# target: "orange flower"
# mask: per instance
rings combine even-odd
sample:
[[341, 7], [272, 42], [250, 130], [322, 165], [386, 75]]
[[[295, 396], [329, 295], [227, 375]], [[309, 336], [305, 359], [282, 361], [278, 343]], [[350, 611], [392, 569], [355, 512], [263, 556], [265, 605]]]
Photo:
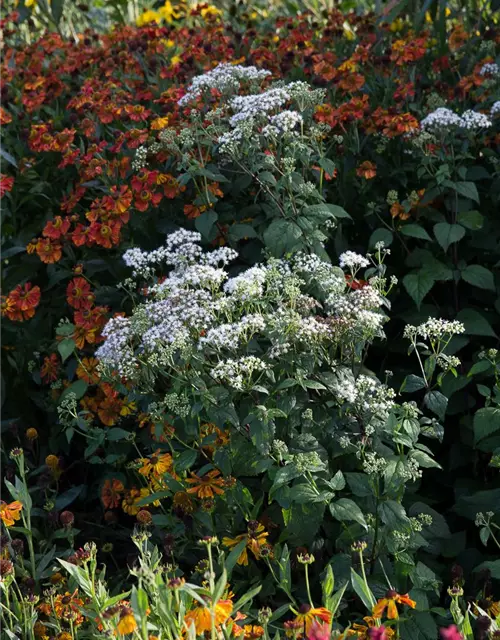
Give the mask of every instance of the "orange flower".
[[371, 179], [375, 177], [377, 172], [375, 164], [369, 161], [364, 161], [356, 170], [356, 174], [360, 177], [367, 179]]
[[330, 625], [332, 619], [332, 615], [330, 611], [324, 607], [314, 608], [307, 604], [303, 604], [299, 609], [299, 612], [295, 619], [295, 623], [300, 623], [306, 635], [308, 635], [314, 621], [320, 620]]
[[77, 599], [78, 591], [77, 588], [72, 594], [68, 592], [64, 594], [60, 594], [55, 598], [54, 607], [54, 611], [57, 617], [68, 622], [72, 621], [76, 626], [83, 622], [84, 618], [80, 611], [80, 607], [82, 607], [84, 603], [82, 599], [78, 598]]
[[124, 484], [119, 480], [115, 478], [111, 479], [106, 479], [101, 490], [101, 499], [103, 504], [106, 509], [118, 508], [120, 505], [121, 495], [124, 490]]
[[364, 76], [360, 74], [350, 73], [342, 78], [338, 84], [339, 88], [346, 92], [352, 93], [360, 89], [365, 84], [365, 80]]
[[186, 482], [195, 486], [188, 488], [186, 492], [196, 494], [198, 498], [213, 498], [215, 494], [220, 495], [224, 495], [224, 490], [221, 488], [224, 484], [224, 479], [218, 477], [220, 474], [220, 470], [214, 469], [201, 477], [192, 472], [191, 473], [192, 478], [188, 478]]
[[264, 630], [262, 626], [256, 625], [244, 625], [243, 629], [244, 631], [244, 640], [256, 640], [264, 635]]
[[[211, 630], [211, 610], [206, 606], [202, 606], [200, 605], [187, 612], [184, 618], [184, 623], [188, 629], [193, 625], [194, 625], [197, 636], [198, 635]], [[230, 600], [219, 600], [215, 606], [215, 625], [218, 626], [226, 621], [232, 612], [233, 604]]]
[[168, 126], [169, 119], [168, 116], [164, 116], [166, 117], [158, 117], [151, 121], [150, 125], [152, 130], [159, 130], [163, 129]]
[[78, 378], [84, 380], [88, 384], [96, 384], [101, 379], [97, 371], [97, 367], [99, 362], [97, 358], [91, 357], [84, 357], [81, 362], [78, 366], [76, 370], [76, 374]]
[[0, 125], [10, 124], [9, 123], [13, 121], [12, 120], [12, 116], [2, 107], [0, 107]]
[[142, 467], [138, 470], [142, 475], [147, 476], [152, 475], [157, 476], [161, 476], [166, 473], [172, 471], [173, 467], [173, 459], [170, 453], [165, 453], [161, 454], [160, 450], [157, 450], [153, 455], [148, 458], [143, 458], [140, 460]]
[[50, 238], [40, 238], [37, 242], [36, 251], [41, 261], [47, 264], [51, 264], [57, 262], [61, 259], [62, 253], [62, 248], [59, 242], [52, 242]]
[[97, 413], [102, 423], [107, 426], [112, 426], [119, 420], [123, 404], [123, 401], [113, 395], [108, 395], [99, 405]]
[[397, 619], [399, 616], [396, 604], [404, 604], [414, 609], [416, 605], [416, 602], [410, 599], [408, 594], [402, 595], [398, 594], [396, 591], [391, 589], [387, 593], [385, 598], [380, 599], [374, 607], [372, 612], [374, 618], [381, 619], [384, 612], [387, 608], [387, 619]]
[[54, 353], [49, 356], [44, 358], [44, 362], [42, 366], [40, 371], [43, 382], [47, 383], [55, 381], [57, 378], [57, 374], [59, 367], [59, 360], [58, 355]]
[[22, 503], [18, 501], [15, 501], [9, 504], [2, 500], [0, 500], [0, 517], [5, 526], [9, 527], [15, 524], [15, 522], [19, 520], [21, 516], [21, 511], [23, 507]]
[[400, 218], [401, 220], [405, 220], [409, 218], [410, 218], [410, 213], [406, 211], [402, 204], [401, 204], [397, 202], [391, 206], [390, 211], [392, 217], [395, 218]]

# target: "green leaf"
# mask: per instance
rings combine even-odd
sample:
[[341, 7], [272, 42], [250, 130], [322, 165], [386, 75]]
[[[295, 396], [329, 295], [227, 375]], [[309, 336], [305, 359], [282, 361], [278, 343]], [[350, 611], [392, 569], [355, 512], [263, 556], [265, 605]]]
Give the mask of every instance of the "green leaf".
[[427, 408], [438, 416], [443, 421], [445, 415], [448, 402], [448, 398], [438, 391], [429, 391], [424, 397], [424, 403]]
[[424, 378], [411, 374], [405, 378], [401, 387], [401, 392], [411, 393], [422, 389], [426, 386]]
[[338, 470], [335, 474], [334, 476], [329, 483], [329, 487], [333, 490], [335, 491], [339, 491], [345, 488], [346, 482], [346, 481], [342, 472], [342, 471]]
[[365, 584], [364, 580], [351, 568], [351, 581], [353, 588], [357, 595], [358, 595], [369, 612], [371, 612], [376, 603], [376, 600], [369, 586]]
[[130, 439], [132, 434], [124, 429], [115, 427], [108, 430], [106, 430], [106, 436], [109, 441], [115, 441], [126, 440]]
[[327, 204], [318, 204], [306, 206], [303, 210], [304, 215], [310, 218], [313, 218], [320, 224], [332, 219], [334, 216], [330, 210]]
[[474, 182], [465, 181], [463, 182], [455, 182], [453, 187], [455, 191], [464, 197], [473, 200], [479, 204], [479, 196], [477, 188]]
[[417, 224], [407, 224], [400, 229], [401, 233], [406, 236], [424, 240], [431, 241], [432, 239], [424, 228]]
[[60, 511], [67, 507], [72, 503], [83, 493], [85, 489], [85, 485], [82, 484], [71, 488], [57, 497], [55, 503], [55, 510]]
[[498, 506], [500, 503], [500, 488], [487, 490], [476, 492], [470, 495], [462, 495], [458, 497], [453, 510], [460, 515], [470, 519], [471, 520], [475, 520], [477, 512], [498, 511]]
[[234, 605], [234, 611], [239, 611], [245, 604], [253, 599], [262, 589], [262, 585], [260, 584], [250, 589], [238, 599]]
[[2, 156], [7, 162], [11, 164], [15, 167], [17, 168], [17, 163], [14, 157], [9, 153], [2, 148], [4, 147], [0, 145], [0, 156]]
[[409, 520], [402, 505], [393, 500], [389, 500], [382, 502], [379, 506], [379, 513], [383, 523], [389, 525], [391, 529], [396, 529], [402, 525], [408, 525]]
[[198, 232], [202, 234], [203, 237], [209, 240], [212, 240], [212, 231], [215, 225], [218, 220], [218, 215], [214, 210], [210, 210], [203, 213], [195, 219], [195, 226]]
[[302, 237], [302, 231], [298, 225], [292, 221], [280, 219], [274, 219], [264, 233], [263, 237], [266, 246], [275, 257], [282, 257], [287, 253], [292, 251], [297, 247], [299, 239]]
[[269, 171], [262, 171], [262, 172], [258, 174], [258, 177], [261, 182], [272, 185], [276, 185], [276, 179], [274, 175]]
[[484, 562], [474, 569], [474, 572], [480, 571], [486, 569], [490, 571], [492, 578], [500, 580], [500, 559], [497, 560]]
[[465, 327], [465, 333], [471, 335], [475, 335], [496, 337], [496, 334], [488, 321], [477, 311], [473, 309], [467, 308], [460, 311], [457, 315], [456, 319], [463, 323]]
[[70, 355], [74, 352], [76, 344], [73, 339], [68, 338], [63, 340], [58, 344], [57, 348], [61, 356], [63, 362], [65, 362]]
[[418, 449], [414, 449], [410, 454], [410, 457], [418, 462], [419, 466], [425, 468], [441, 468], [441, 465], [434, 460], [430, 455], [425, 452]]
[[343, 596], [348, 585], [348, 582], [345, 582], [343, 586], [331, 597], [325, 599], [325, 606], [331, 613], [334, 617], [340, 605]]
[[52, 0], [51, 7], [51, 11], [56, 25], [59, 25], [63, 12], [65, 0]]
[[475, 210], [470, 211], [458, 213], [457, 218], [457, 222], [468, 229], [473, 230], [478, 230], [482, 228], [484, 223], [484, 216], [480, 212]]
[[77, 400], [83, 397], [87, 391], [88, 385], [84, 380], [77, 380], [64, 390], [59, 399], [59, 404], [66, 398], [69, 393], [75, 394]]
[[331, 513], [334, 518], [340, 521], [354, 521], [359, 523], [366, 529], [368, 528], [363, 514], [361, 510], [355, 502], [346, 498], [342, 498], [329, 504], [329, 508]]
[[463, 238], [465, 234], [465, 230], [460, 224], [451, 224], [444, 222], [434, 224], [434, 234], [438, 242], [445, 252], [447, 251], [450, 245], [457, 242]]
[[474, 286], [481, 288], [495, 291], [495, 286], [493, 274], [491, 271], [480, 265], [468, 265], [465, 269], [461, 271], [461, 276], [465, 281]]
[[336, 218], [347, 218], [351, 219], [351, 218], [350, 214], [345, 211], [345, 209], [337, 205], [332, 204], [328, 204], [326, 205]]
[[423, 270], [407, 274], [403, 279], [403, 284], [408, 293], [419, 309], [423, 300], [432, 288], [435, 282], [435, 278], [431, 274]]
[[236, 240], [240, 240], [242, 239], [256, 237], [257, 235], [256, 230], [249, 224], [235, 224], [230, 227], [229, 232], [230, 236]]
[[486, 407], [478, 410], [474, 416], [473, 422], [474, 438], [475, 444], [488, 437], [500, 429], [500, 409], [493, 407]]
[[385, 248], [391, 245], [393, 241], [393, 234], [390, 230], [383, 228], [379, 228], [374, 230], [370, 237], [368, 244], [368, 249], [373, 249], [378, 242], [384, 242]]

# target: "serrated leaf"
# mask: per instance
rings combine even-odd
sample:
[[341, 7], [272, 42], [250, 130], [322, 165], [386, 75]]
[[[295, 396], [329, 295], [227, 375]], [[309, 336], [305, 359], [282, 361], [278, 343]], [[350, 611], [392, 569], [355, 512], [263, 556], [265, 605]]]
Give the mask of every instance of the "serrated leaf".
[[495, 286], [493, 274], [490, 270], [480, 265], [468, 265], [465, 269], [461, 271], [461, 276], [463, 280], [476, 287], [495, 291]]
[[484, 216], [480, 212], [475, 210], [470, 211], [458, 213], [457, 218], [457, 222], [468, 229], [473, 230], [478, 230], [482, 228], [484, 223]]
[[467, 308], [460, 311], [457, 315], [456, 319], [463, 323], [465, 327], [465, 333], [471, 335], [475, 335], [496, 337], [496, 334], [488, 321], [477, 311], [473, 309]]
[[394, 238], [393, 234], [390, 230], [383, 228], [379, 228], [374, 230], [369, 239], [368, 246], [369, 249], [373, 249], [378, 242], [383, 242], [386, 248], [392, 244]]
[[424, 403], [426, 407], [434, 413], [443, 421], [445, 416], [448, 400], [441, 392], [437, 391], [429, 391], [424, 397]]
[[474, 182], [466, 181], [461, 182], [455, 182], [453, 187], [455, 191], [464, 197], [473, 200], [479, 204], [479, 196], [477, 188]]
[[424, 240], [431, 241], [432, 239], [424, 228], [417, 224], [407, 224], [400, 229], [401, 233], [406, 236]]
[[354, 521], [359, 523], [366, 529], [368, 528], [363, 514], [359, 506], [352, 500], [346, 498], [342, 498], [329, 504], [329, 508], [331, 513], [334, 518], [340, 521]]
[[297, 247], [299, 239], [303, 236], [302, 231], [294, 221], [279, 219], [273, 220], [264, 233], [263, 237], [266, 246], [275, 257], [282, 257], [287, 253], [292, 251]]
[[465, 236], [465, 228], [458, 224], [452, 224], [444, 222], [434, 224], [434, 234], [438, 242], [445, 252], [447, 251], [450, 245], [459, 241]]
[[420, 308], [422, 301], [432, 288], [435, 282], [435, 278], [429, 272], [422, 270], [407, 274], [403, 279], [403, 284], [409, 295], [414, 301], [418, 308]]
[[486, 407], [478, 410], [474, 416], [473, 422], [474, 438], [475, 445], [476, 444], [485, 438], [500, 430], [500, 409], [493, 407]]
[[62, 362], [65, 362], [70, 355], [74, 352], [76, 345], [74, 340], [70, 338], [67, 338], [58, 343], [57, 348], [61, 356]]

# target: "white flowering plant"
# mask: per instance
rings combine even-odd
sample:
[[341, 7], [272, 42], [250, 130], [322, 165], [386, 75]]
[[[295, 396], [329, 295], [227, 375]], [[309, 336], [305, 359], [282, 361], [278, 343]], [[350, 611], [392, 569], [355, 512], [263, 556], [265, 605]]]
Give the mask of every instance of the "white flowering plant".
[[[438, 582], [423, 580], [414, 553], [428, 544], [423, 532], [433, 519], [426, 505], [411, 506], [411, 493], [419, 484], [423, 467], [438, 466], [421, 437], [435, 437], [439, 433], [414, 403], [397, 404], [397, 392], [366, 368], [367, 353], [373, 340], [382, 340], [390, 306], [387, 296], [395, 282], [385, 278], [385, 251], [382, 244], [368, 257], [348, 251], [340, 255], [340, 268], [302, 251], [281, 259], [272, 258], [246, 270], [232, 270], [237, 253], [228, 246], [205, 252], [198, 232], [179, 230], [169, 235], [164, 246], [148, 253], [134, 247], [123, 256], [133, 275], [123, 286], [133, 301], [131, 313], [110, 319], [103, 332], [105, 340], [97, 352], [102, 380], [127, 396], [125, 404], [135, 403], [152, 429], [129, 433], [126, 419], [109, 433], [95, 427], [86, 411], [70, 414], [65, 426], [71, 428], [71, 414], [79, 427], [95, 438], [98, 430], [102, 447], [115, 447], [130, 460], [128, 484], [144, 486], [137, 495], [137, 507], [159, 535], [162, 524], [181, 533], [187, 546], [191, 535], [216, 534], [234, 554], [237, 565], [255, 564], [270, 592], [274, 592], [275, 552], [283, 544], [313, 548], [323, 562], [344, 558], [337, 571], [349, 572], [350, 545], [357, 539], [365, 539], [374, 584], [388, 572], [393, 583], [410, 580], [434, 591]], [[281, 581], [281, 587], [290, 597], [289, 586]], [[191, 518], [190, 531], [185, 526], [186, 514]], [[245, 544], [252, 551], [251, 562]]]
[[260, 259], [263, 247], [277, 258], [292, 250], [312, 251], [325, 257], [324, 245], [338, 219], [350, 217], [343, 208], [325, 201], [323, 185], [336, 174], [336, 166], [331, 157], [341, 137], [326, 138], [331, 127], [314, 119], [315, 109], [324, 100], [325, 92], [303, 81], [273, 83], [271, 73], [265, 69], [222, 63], [207, 73], [195, 77], [178, 103], [183, 119], [164, 128], [138, 149], [133, 164], [136, 171], [143, 172], [159, 168], [162, 158], [168, 157], [168, 166], [186, 192], [184, 196], [193, 203], [184, 207], [184, 213], [206, 240], [220, 242], [235, 247], [243, 242], [245, 259], [255, 262]]

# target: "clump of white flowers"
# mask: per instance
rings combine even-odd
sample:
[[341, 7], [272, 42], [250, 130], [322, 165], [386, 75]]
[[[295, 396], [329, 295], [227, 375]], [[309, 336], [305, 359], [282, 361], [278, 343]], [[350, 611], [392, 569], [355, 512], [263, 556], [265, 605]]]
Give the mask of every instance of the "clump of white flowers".
[[461, 115], [456, 114], [450, 109], [446, 107], [440, 107], [429, 114], [421, 121], [420, 126], [422, 130], [434, 133], [438, 133], [443, 130], [456, 129], [476, 130], [491, 127], [492, 123], [489, 117], [484, 114], [471, 110], [467, 110]]
[[[150, 384], [168, 371], [182, 370], [202, 361], [209, 381], [226, 385], [238, 391], [249, 390], [266, 371], [280, 366], [280, 357], [306, 355], [337, 366], [340, 351], [352, 358], [359, 343], [383, 335], [384, 279], [379, 276], [373, 286], [369, 283], [357, 290], [348, 287], [345, 272], [313, 255], [298, 253], [289, 259], [272, 259], [230, 277], [225, 267], [236, 257], [236, 252], [225, 247], [209, 252], [202, 251], [200, 233], [180, 230], [169, 235], [164, 246], [149, 252], [134, 248], [124, 254], [125, 263], [133, 269], [134, 277], [148, 282], [143, 300], [128, 317], [118, 316], [110, 320], [103, 331], [104, 341], [97, 354], [104, 368], [126, 378]], [[344, 374], [338, 388], [338, 401], [351, 403], [356, 411], [385, 418], [393, 403], [393, 393], [374, 379], [362, 375], [355, 379]], [[340, 262], [351, 270], [370, 264], [368, 258], [347, 252]], [[169, 274], [160, 278], [159, 272], [169, 269]]]
[[200, 96], [202, 93], [211, 89], [216, 89], [222, 92], [234, 91], [238, 90], [242, 81], [260, 81], [272, 74], [269, 70], [259, 69], [253, 66], [245, 67], [241, 65], [233, 65], [229, 63], [221, 63], [212, 70], [193, 78], [188, 88], [186, 93], [177, 103], [181, 106], [185, 106]]
[[494, 63], [485, 63], [482, 67], [479, 72], [480, 75], [485, 76], [500, 76], [500, 67], [498, 64]]
[[500, 114], [500, 100], [494, 103], [491, 108], [490, 113], [491, 116], [496, 116], [494, 115]]

